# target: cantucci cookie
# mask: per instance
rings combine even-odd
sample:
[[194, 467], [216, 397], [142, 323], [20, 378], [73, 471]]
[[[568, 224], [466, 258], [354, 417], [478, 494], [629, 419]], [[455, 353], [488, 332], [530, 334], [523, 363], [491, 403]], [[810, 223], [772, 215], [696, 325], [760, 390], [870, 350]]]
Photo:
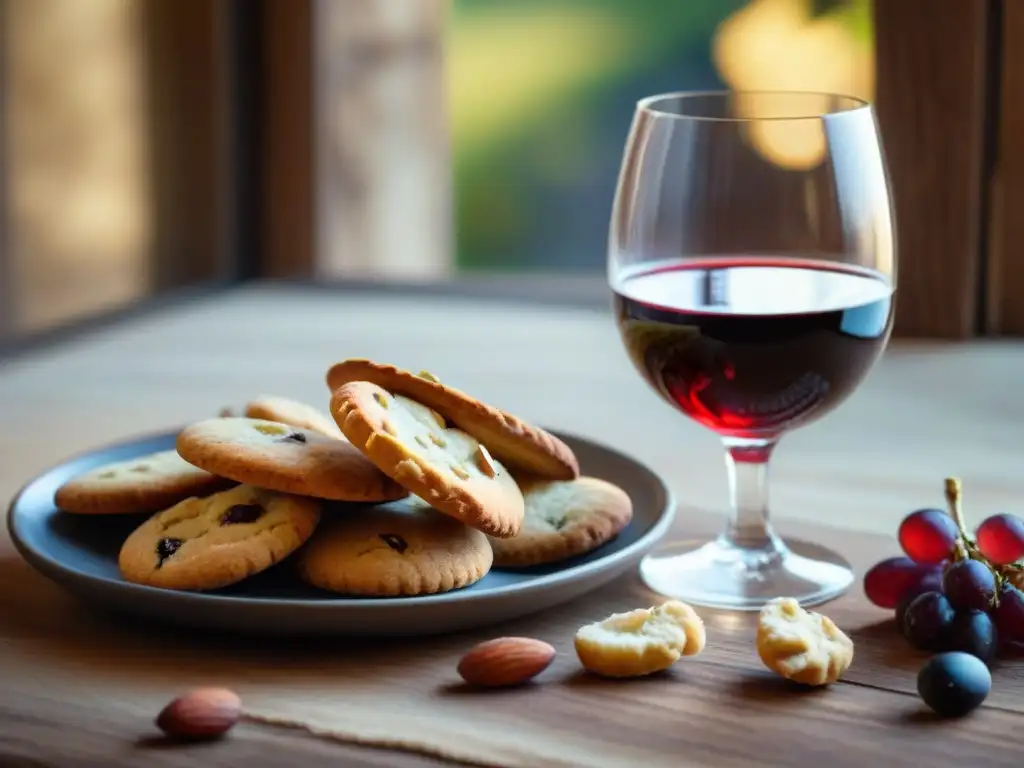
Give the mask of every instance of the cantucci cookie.
[[408, 492], [382, 472], [348, 441], [328, 437], [318, 432], [266, 420], [241, 417], [211, 418], [189, 426], [178, 435], [176, 443], [177, 451], [185, 460], [210, 472], [236, 481], [286, 493], [340, 501], [371, 502], [394, 500], [406, 496]]
[[320, 518], [320, 502], [314, 499], [283, 494], [245, 485], [238, 486], [202, 499], [191, 498], [154, 515], [128, 536], [119, 552], [119, 568], [126, 581], [174, 590], [210, 590], [234, 584], [277, 563], [304, 544], [316, 528]]
[[300, 553], [297, 566], [300, 577], [311, 585], [341, 594], [383, 597], [434, 594], [464, 587], [477, 581], [489, 571], [492, 563], [492, 553], [485, 534], [433, 509], [416, 496], [362, 510], [349, 515], [340, 515], [324, 525]]
[[349, 382], [364, 381], [373, 383], [390, 393], [408, 398], [424, 405], [441, 414], [448, 422], [486, 445], [496, 459], [512, 470], [519, 469], [553, 479], [572, 479], [579, 475], [578, 460], [568, 445], [550, 433], [498, 408], [482, 402], [459, 390], [442, 383], [429, 373], [414, 374], [400, 368], [363, 359], [351, 359], [334, 364], [326, 374], [327, 385], [332, 392]]
[[588, 552], [614, 538], [632, 520], [632, 501], [621, 488], [598, 478], [584, 477], [566, 481], [554, 481], [535, 478], [527, 479], [520, 477], [519, 484], [524, 496], [525, 506], [524, 522], [518, 534], [512, 538], [492, 539], [495, 567], [523, 567], [556, 562]]
[[312, 406], [302, 402], [283, 397], [270, 395], [262, 395], [246, 403], [243, 415], [252, 418], [272, 421], [319, 432], [331, 437], [339, 438], [343, 437], [337, 425], [329, 415]]
[[403, 396], [397, 396], [370, 382], [351, 382], [334, 391], [331, 401], [331, 413], [348, 440], [368, 457], [381, 471], [438, 510], [486, 533], [499, 538], [514, 536], [522, 525], [525, 509], [522, 492], [507, 470], [475, 439], [459, 429], [447, 427], [430, 408]]
[[701, 619], [690, 606], [679, 601], [671, 600], [656, 607], [614, 614], [601, 621], [580, 627], [575, 637], [575, 649], [582, 665], [589, 671], [608, 677], [633, 677], [646, 675], [667, 669], [683, 656], [698, 655], [706, 645], [705, 629]]
[[191, 496], [202, 496], [232, 486], [233, 482], [192, 465], [182, 459], [174, 449], [104, 465], [70, 478], [57, 489], [54, 496], [54, 506], [66, 512], [78, 514], [120, 514], [151, 513], [165, 508]]
[[760, 610], [756, 640], [757, 652], [765, 666], [783, 677], [802, 684], [818, 686], [833, 683], [841, 677], [852, 663], [854, 652], [853, 641], [826, 616], [806, 610], [794, 598], [778, 598], [768, 603]]

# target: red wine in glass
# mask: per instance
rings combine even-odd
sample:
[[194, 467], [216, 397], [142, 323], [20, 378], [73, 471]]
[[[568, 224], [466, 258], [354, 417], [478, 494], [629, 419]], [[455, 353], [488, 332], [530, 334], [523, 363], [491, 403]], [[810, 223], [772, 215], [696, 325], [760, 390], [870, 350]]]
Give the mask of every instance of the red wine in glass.
[[[718, 536], [689, 536], [685, 515], [677, 530], [681, 535], [643, 557], [639, 569], [644, 584], [659, 595], [714, 609], [756, 611], [775, 598], [788, 597], [807, 607], [841, 596], [854, 582], [854, 568], [839, 551], [808, 540], [777, 534], [770, 519], [768, 467], [779, 443], [791, 431], [818, 420], [840, 406], [866, 378], [887, 345], [891, 331], [898, 260], [889, 181], [875, 113], [870, 103], [851, 96], [801, 91], [714, 91], [654, 94], [638, 101], [625, 145], [609, 221], [607, 270], [620, 336], [636, 369], [668, 405], [718, 436], [724, 449], [729, 496], [727, 520]], [[681, 466], [680, 482], [689, 483], [694, 468]]]
[[671, 404], [702, 425], [725, 437], [754, 438], [776, 435], [824, 415], [855, 390], [883, 351], [891, 331], [894, 304], [891, 283], [880, 275], [834, 262], [791, 259], [720, 257], [712, 260], [676, 262], [624, 276], [613, 287], [616, 318], [627, 352], [649, 385]]

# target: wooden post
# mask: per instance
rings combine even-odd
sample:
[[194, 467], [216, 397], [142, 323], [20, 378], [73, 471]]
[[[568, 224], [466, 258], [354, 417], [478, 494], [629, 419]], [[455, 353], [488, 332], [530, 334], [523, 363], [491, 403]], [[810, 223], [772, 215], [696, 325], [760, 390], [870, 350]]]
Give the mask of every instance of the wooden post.
[[314, 105], [317, 232], [317, 277], [394, 277], [408, 279], [436, 279], [449, 273], [453, 263], [451, 236], [451, 185], [445, 101], [443, 42], [448, 3], [444, 0], [314, 0]]
[[7, 107], [6, 103], [9, 91], [7, 85], [7, 54], [9, 47], [7, 20], [7, 0], [0, 0], [0, 340], [14, 336], [17, 316], [14, 263], [9, 227], [9, 199], [7, 188], [9, 182], [7, 116]]
[[263, 55], [265, 79], [263, 98], [262, 217], [261, 215], [263, 261], [260, 276], [279, 278], [306, 277], [316, 272], [315, 231], [318, 210], [315, 189], [313, 98], [313, 25], [311, 0], [264, 0]]
[[153, 254], [150, 287], [154, 292], [219, 276], [225, 269], [228, 256], [224, 247], [228, 240], [225, 148], [222, 143], [228, 93], [224, 72], [224, 33], [226, 9], [224, 5], [173, 0], [147, 0], [139, 6], [142, 14], [141, 32], [144, 40], [149, 147], [149, 181], [153, 207]]
[[1021, 215], [1024, 210], [1024, 46], [1024, 4], [1019, 0], [1004, 0], [1002, 8], [1000, 105], [998, 127], [998, 163], [991, 191], [993, 211], [990, 221], [987, 332], [994, 335], [1024, 336], [1024, 301], [1020, 298], [1024, 283], [1024, 219]]
[[876, 98], [879, 120], [892, 178], [898, 239], [899, 277], [895, 335], [968, 339], [980, 330], [983, 292], [981, 239], [985, 222], [983, 185], [990, 4], [985, 0], [874, 0], [877, 69]]

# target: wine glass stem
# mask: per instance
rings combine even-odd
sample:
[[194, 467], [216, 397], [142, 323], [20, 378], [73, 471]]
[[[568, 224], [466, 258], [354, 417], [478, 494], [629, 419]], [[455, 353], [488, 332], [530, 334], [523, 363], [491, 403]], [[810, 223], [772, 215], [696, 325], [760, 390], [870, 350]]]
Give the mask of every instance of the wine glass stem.
[[742, 549], [771, 550], [781, 550], [781, 544], [772, 531], [769, 521], [768, 490], [768, 471], [770, 458], [775, 446], [775, 440], [755, 440], [726, 437], [723, 441], [725, 447], [730, 497], [731, 517], [725, 537], [728, 544]]

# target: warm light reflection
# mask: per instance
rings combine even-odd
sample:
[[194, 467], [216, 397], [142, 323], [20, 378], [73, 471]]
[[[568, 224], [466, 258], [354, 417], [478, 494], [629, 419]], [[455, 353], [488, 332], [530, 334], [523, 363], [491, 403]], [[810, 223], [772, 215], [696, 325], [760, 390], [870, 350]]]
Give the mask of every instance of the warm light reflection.
[[129, 0], [91, 0], [81, 3], [52, 0], [9, 0], [6, 7], [9, 45], [2, 53], [6, 58], [8, 85], [9, 190], [12, 255], [18, 291], [19, 326], [23, 329], [37, 328], [137, 298], [146, 290], [151, 214], [147, 192], [141, 41], [137, 24], [138, 5]]
[[[874, 63], [871, 49], [857, 38], [843, 18], [833, 14], [811, 19], [809, 0], [753, 0], [720, 25], [712, 40], [712, 59], [722, 79], [733, 90], [777, 90], [820, 91], [872, 99], [874, 85]], [[795, 121], [752, 126], [748, 133], [749, 142], [764, 158], [781, 167], [802, 171], [821, 163], [826, 151], [826, 141], [820, 125], [810, 121]]]

